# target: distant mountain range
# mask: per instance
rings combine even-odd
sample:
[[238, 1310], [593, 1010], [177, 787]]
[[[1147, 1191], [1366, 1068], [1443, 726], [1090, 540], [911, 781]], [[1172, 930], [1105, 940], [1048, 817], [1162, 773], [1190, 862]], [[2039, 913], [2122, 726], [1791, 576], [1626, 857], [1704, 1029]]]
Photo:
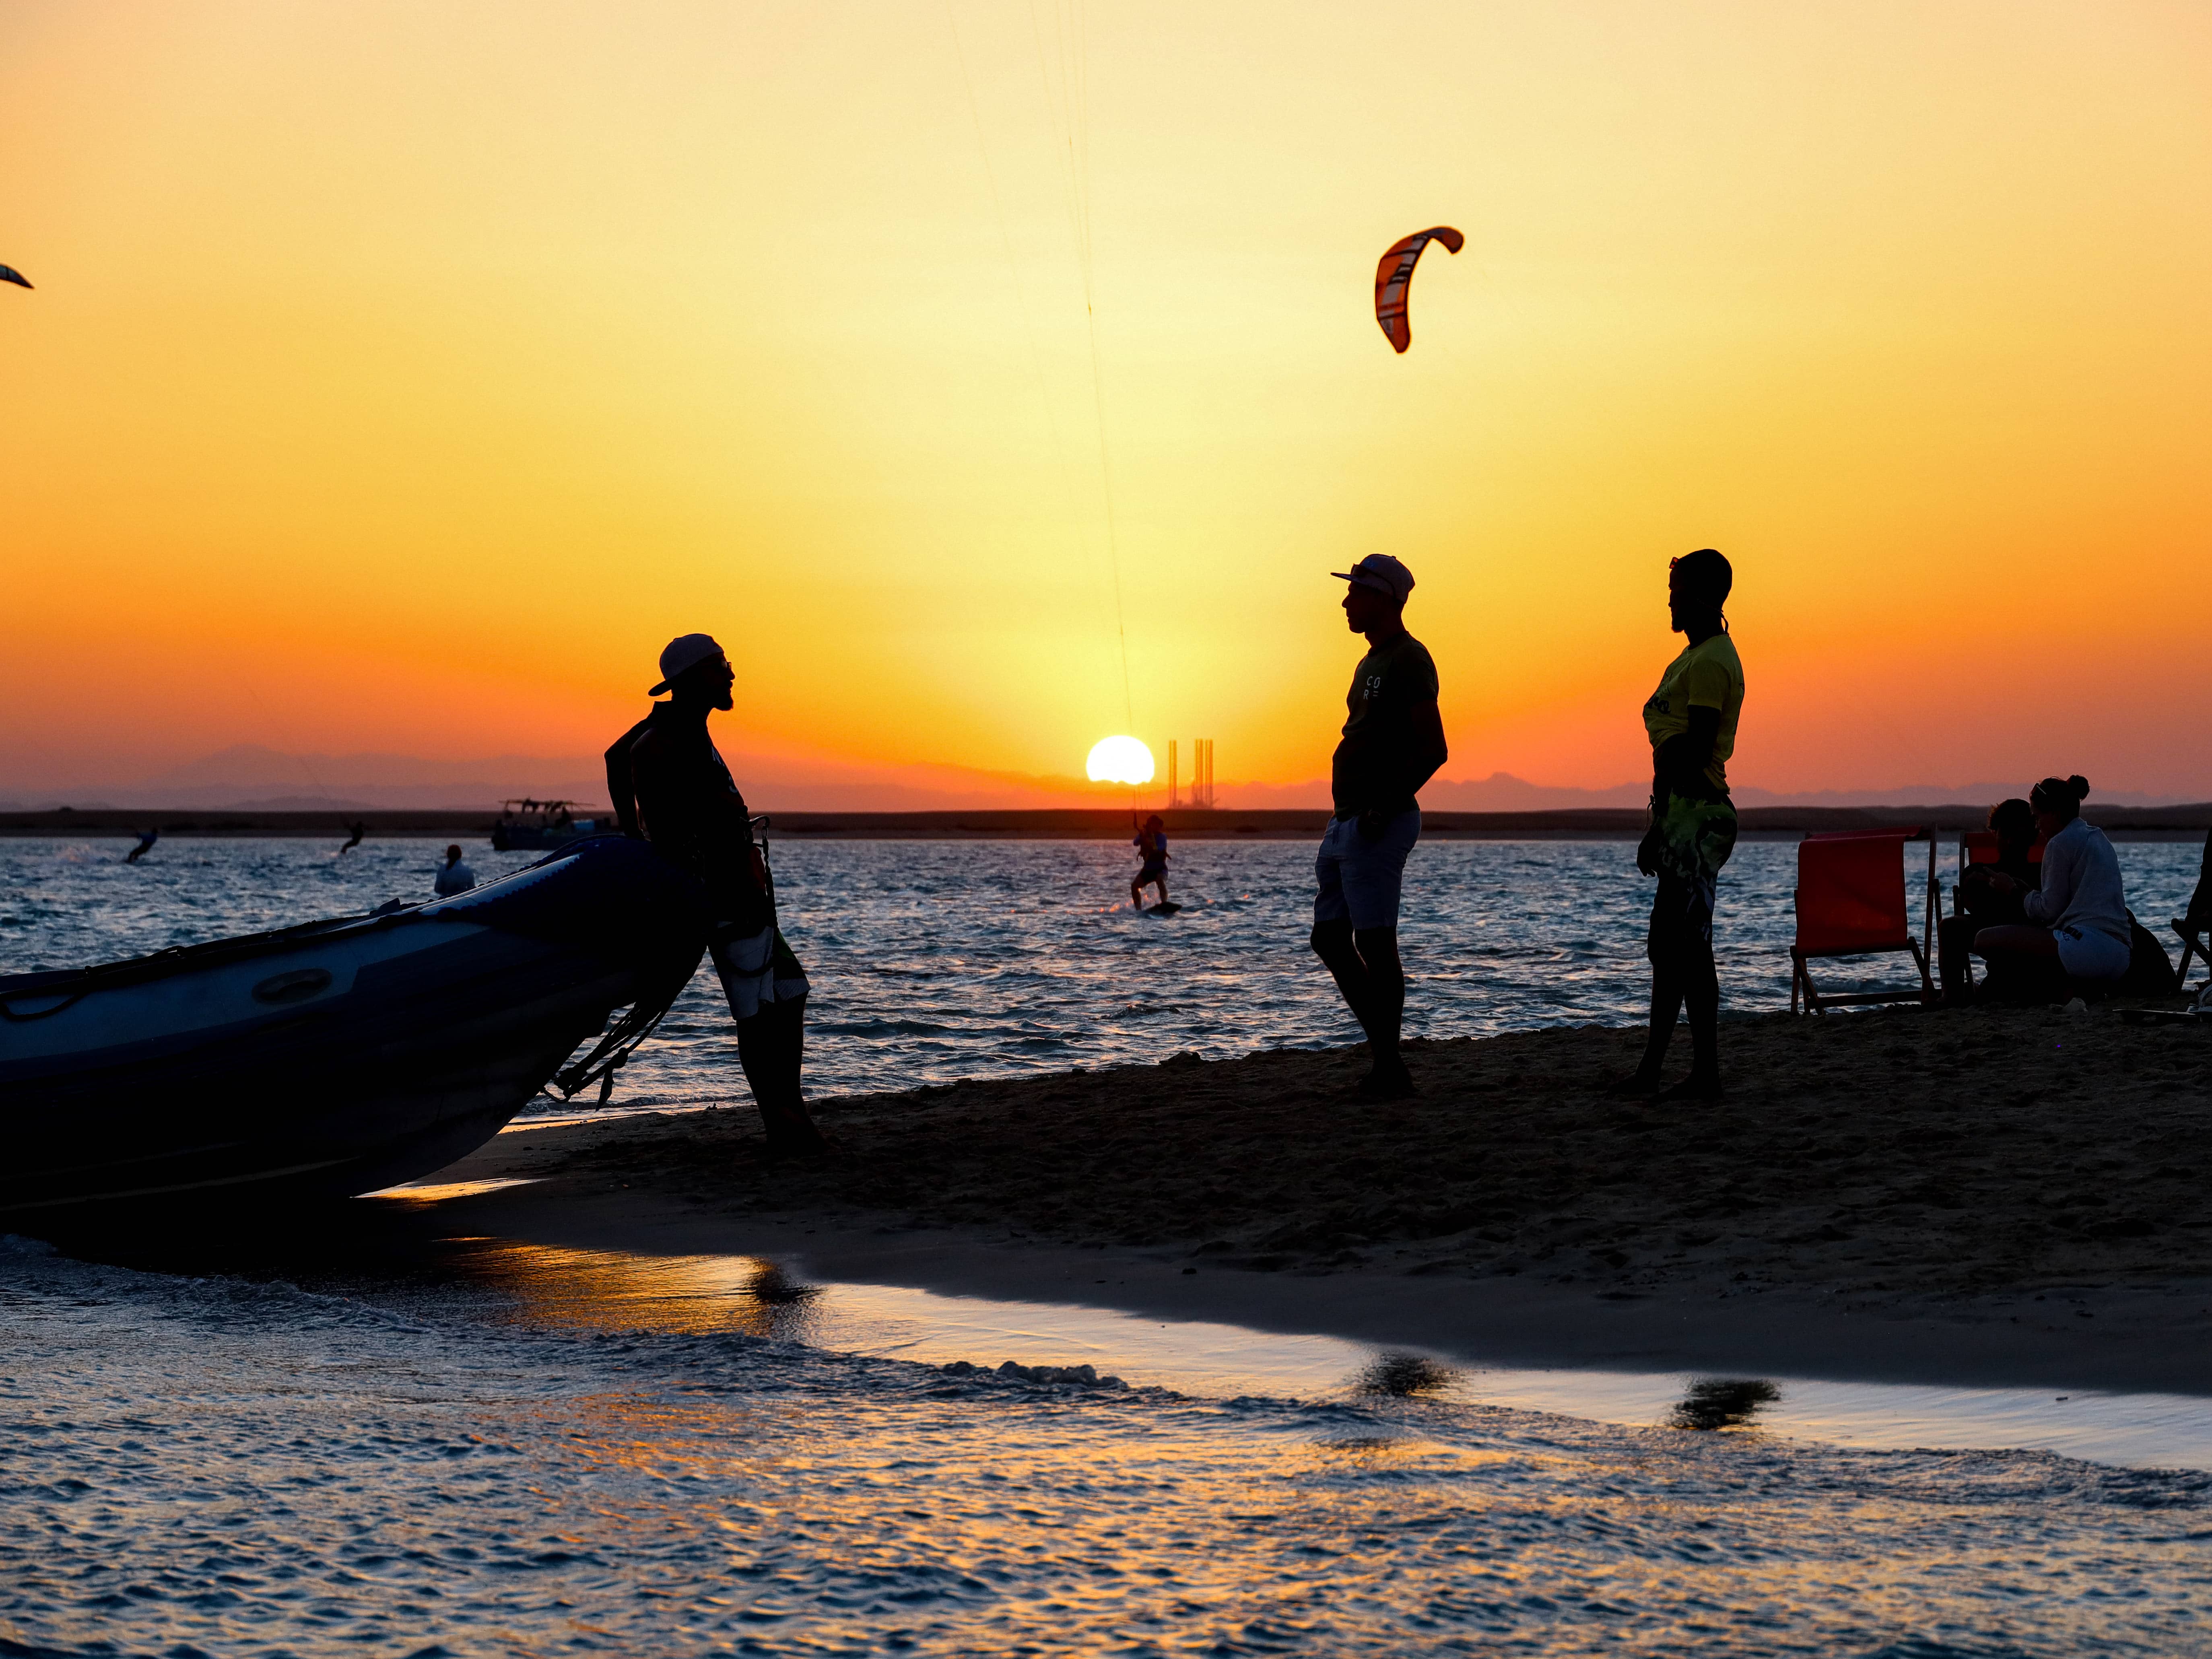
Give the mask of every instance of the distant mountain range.
[[[56, 806], [266, 811], [494, 810], [502, 800], [522, 797], [569, 799], [587, 806], [605, 805], [607, 791], [600, 757], [503, 756], [452, 762], [390, 754], [289, 754], [258, 745], [236, 745], [181, 766], [131, 781], [58, 790], [15, 787], [0, 805], [22, 810]], [[756, 810], [835, 811], [1016, 809], [1097, 805], [1114, 797], [1079, 779], [1038, 777], [945, 766], [872, 766], [725, 750], [726, 757]]]
[[[256, 745], [238, 745], [127, 784], [60, 791], [17, 787], [0, 807], [40, 809], [56, 806], [257, 811], [493, 810], [503, 799], [524, 796], [572, 799], [588, 807], [605, 804], [604, 770], [598, 758], [503, 756], [454, 762], [387, 754], [293, 755]], [[824, 811], [1006, 810], [1097, 805], [1120, 797], [1072, 777], [1029, 776], [944, 765], [873, 766], [726, 751], [751, 805], [762, 811]], [[1498, 771], [1483, 779], [1434, 781], [1421, 793], [1424, 805], [1435, 811], [1521, 811], [1640, 805], [1649, 792], [1641, 781], [1599, 788], [1546, 786]], [[1915, 783], [1887, 787], [1788, 793], [1740, 786], [1734, 793], [1739, 805], [1831, 806], [1981, 805], [2026, 792], [2028, 780], [1951, 784]], [[1228, 784], [1220, 790], [1222, 805], [1253, 809], [1322, 809], [1330, 799], [1325, 781], [1288, 785]], [[2112, 806], [2160, 806], [2187, 802], [2191, 797], [2100, 789], [2094, 801]]]

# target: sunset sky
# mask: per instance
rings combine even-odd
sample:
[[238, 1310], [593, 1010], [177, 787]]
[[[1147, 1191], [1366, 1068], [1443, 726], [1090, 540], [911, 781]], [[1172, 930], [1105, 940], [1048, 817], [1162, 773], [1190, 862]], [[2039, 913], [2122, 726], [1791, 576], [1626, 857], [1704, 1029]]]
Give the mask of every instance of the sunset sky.
[[[1751, 684], [1733, 777], [1777, 791], [2083, 772], [2102, 787], [2212, 797], [2212, 9], [2199, 3], [1293, 3], [944, 0], [699, 4], [10, 3], [0, 9], [0, 255], [39, 286], [0, 289], [6, 619], [0, 779], [58, 786], [138, 777], [235, 743], [330, 754], [593, 756], [638, 714], [671, 634], [713, 631], [740, 669], [726, 749], [851, 768], [946, 766], [1070, 779], [1101, 736], [1214, 738], [1223, 790], [1322, 776], [1356, 654], [1326, 572], [1387, 550], [1417, 573], [1408, 623], [1438, 659], [1454, 776], [1611, 786], [1648, 772], [1638, 708], [1667, 659], [1666, 560], [1710, 544], [1736, 563], [1731, 621]], [[1395, 237], [1441, 222], [1466, 232], [1463, 254], [1431, 248], [1413, 285], [1412, 350], [1395, 356], [1370, 314], [1374, 263]]]

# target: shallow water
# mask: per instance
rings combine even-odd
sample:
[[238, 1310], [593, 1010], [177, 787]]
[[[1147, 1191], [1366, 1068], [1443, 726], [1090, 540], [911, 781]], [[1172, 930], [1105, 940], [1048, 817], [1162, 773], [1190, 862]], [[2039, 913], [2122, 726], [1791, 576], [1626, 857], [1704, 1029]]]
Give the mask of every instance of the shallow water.
[[[1182, 842], [1176, 848], [1173, 890], [1188, 908], [1173, 918], [1146, 917], [1127, 906], [1127, 849], [1102, 842], [885, 842], [778, 841], [774, 850], [784, 927], [810, 971], [809, 1092], [822, 1097], [981, 1077], [1159, 1060], [1181, 1049], [1224, 1058], [1272, 1046], [1318, 1046], [1358, 1040], [1330, 983], [1304, 945], [1310, 916], [1312, 848], [1295, 842]], [[1408, 1030], [1443, 1037], [1565, 1024], [1641, 1022], [1649, 994], [1643, 934], [1651, 893], [1623, 842], [1429, 842], [1410, 864], [1401, 937], [1410, 970]], [[132, 867], [120, 842], [0, 841], [0, 972], [76, 965], [427, 896], [438, 849], [431, 842], [373, 842], [340, 858], [328, 842], [174, 840]], [[1725, 1012], [1747, 1015], [1787, 1006], [1794, 843], [1746, 842], [1723, 872], [1718, 931]], [[622, 1078], [617, 1104], [686, 1103], [742, 1095], [728, 1018], [710, 970], [699, 976]], [[2181, 908], [2197, 878], [2201, 848], [2190, 842], [2120, 845], [2131, 908], [2157, 926]], [[525, 865], [538, 855], [469, 849], [480, 879]], [[1898, 984], [1913, 970], [1903, 955], [1869, 960], [1867, 971]], [[1905, 854], [1917, 927], [1925, 847]]]
[[[2196, 1457], [2201, 1402], [2121, 1401], [2101, 1441], [2025, 1396], [1978, 1407], [1944, 1390], [1907, 1402], [1779, 1378], [1772, 1402], [1671, 1378], [1432, 1370], [1348, 1345], [856, 1286], [809, 1287], [747, 1258], [645, 1259], [450, 1235], [434, 1204], [369, 1200], [222, 1237], [101, 1240], [96, 1261], [0, 1240], [0, 1655], [1173, 1653], [1846, 1654], [1896, 1658], [2212, 1651], [2212, 1474], [2072, 1461], [2048, 1451], [1869, 1449], [1923, 1426], [1934, 1444], [2057, 1444], [2136, 1463]], [[1327, 984], [1303, 953], [1308, 850], [1279, 843], [1189, 845], [1176, 872], [1187, 913], [1163, 922], [1112, 908], [1121, 849], [1091, 844], [786, 844], [777, 855], [789, 929], [814, 971], [817, 1092], [1346, 1039]], [[1439, 1034], [1637, 1017], [1644, 888], [1619, 843], [1435, 843], [1418, 854], [1408, 911], [1416, 1026]], [[351, 910], [427, 888], [430, 845], [171, 842], [133, 868], [113, 843], [0, 842], [0, 966], [68, 965]], [[1724, 979], [1735, 1012], [1784, 1001], [1790, 848], [1741, 848], [1723, 892]], [[735, 1086], [728, 1026], [706, 981], [624, 1079], [635, 1098], [725, 1099]], [[2123, 848], [2145, 915], [2174, 906], [2194, 878], [2194, 847]], [[1008, 1360], [1123, 1372], [1136, 1387], [1095, 1389], [942, 1370]], [[1668, 1425], [1682, 1407], [1724, 1420], [1731, 1401], [1751, 1415], [1718, 1432]], [[471, 853], [484, 875], [528, 859]]]
[[[649, 1263], [536, 1260], [496, 1241], [448, 1239], [443, 1257], [394, 1265], [374, 1222], [356, 1235], [297, 1243], [286, 1279], [207, 1258], [139, 1267], [80, 1261], [17, 1241], [0, 1247], [0, 1651], [20, 1653], [362, 1654], [1439, 1653], [1969, 1656], [2204, 1652], [2212, 1639], [2212, 1476], [2102, 1467], [2038, 1453], [1839, 1450], [1747, 1431], [1607, 1425], [1422, 1391], [1418, 1365], [1365, 1363], [1303, 1398], [1054, 1385], [804, 1346], [810, 1299], [783, 1279], [655, 1317]], [[1004, 1344], [983, 1330], [972, 1359], [992, 1365]]]

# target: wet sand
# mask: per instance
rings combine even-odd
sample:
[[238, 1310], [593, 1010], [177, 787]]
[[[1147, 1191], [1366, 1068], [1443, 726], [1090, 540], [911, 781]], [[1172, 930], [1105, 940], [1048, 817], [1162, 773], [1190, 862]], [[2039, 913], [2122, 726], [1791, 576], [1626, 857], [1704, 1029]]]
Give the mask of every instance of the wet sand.
[[536, 1183], [466, 1200], [475, 1224], [516, 1237], [660, 1251], [787, 1250], [824, 1275], [1101, 1305], [1431, 1346], [1501, 1364], [1745, 1368], [1888, 1379], [2212, 1391], [2212, 1030], [2124, 1025], [2109, 1012], [1898, 1010], [1821, 1018], [1761, 1018], [1723, 1027], [1729, 1094], [1721, 1103], [1646, 1106], [1607, 1100], [1595, 1086], [1634, 1062], [1641, 1034], [1589, 1027], [1413, 1046], [1419, 1098], [1378, 1108], [1352, 1099], [1361, 1051], [1278, 1052], [819, 1102], [816, 1112], [838, 1150], [819, 1160], [769, 1160], [749, 1107], [513, 1131], [435, 1180], [533, 1177]]

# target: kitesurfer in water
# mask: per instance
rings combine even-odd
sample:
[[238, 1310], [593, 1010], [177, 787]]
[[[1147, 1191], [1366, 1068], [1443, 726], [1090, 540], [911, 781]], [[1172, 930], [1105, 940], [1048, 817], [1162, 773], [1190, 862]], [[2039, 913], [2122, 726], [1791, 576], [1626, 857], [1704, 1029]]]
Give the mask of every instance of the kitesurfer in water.
[[1155, 813], [1146, 819], [1133, 843], [1139, 851], [1141, 861], [1139, 872], [1131, 884], [1130, 890], [1133, 905], [1143, 908], [1142, 890], [1146, 885], [1157, 886], [1160, 905], [1170, 902], [1166, 878], [1166, 866], [1169, 857], [1164, 819]]
[[817, 1152], [824, 1145], [805, 1106], [801, 1077], [807, 976], [779, 931], [771, 877], [753, 832], [746, 805], [708, 732], [708, 716], [733, 707], [734, 673], [721, 647], [708, 635], [692, 633], [672, 641], [660, 655], [661, 682], [648, 695], [671, 694], [605, 752], [610, 796], [624, 834], [641, 838], [704, 884], [710, 908], [709, 949], [737, 1028], [740, 1060], [772, 1149], [782, 1152]]
[[160, 838], [159, 827], [140, 834], [138, 843], [126, 856], [125, 863], [135, 864], [151, 849]]
[[1349, 584], [1342, 603], [1350, 630], [1366, 635], [1370, 648], [1356, 669], [1347, 700], [1347, 716], [1332, 763], [1333, 816], [1316, 857], [1317, 894], [1310, 945], [1331, 971], [1347, 1005], [1368, 1036], [1374, 1066], [1358, 1087], [1363, 1099], [1400, 1099], [1415, 1091], [1400, 1049], [1405, 980], [1395, 935], [1403, 869], [1421, 829], [1416, 794], [1449, 757], [1437, 705], [1438, 679], [1430, 653], [1406, 630], [1401, 612], [1414, 579], [1400, 560], [1379, 554], [1366, 556], [1340, 577]]
[[356, 821], [349, 826], [349, 838], [343, 843], [339, 850], [341, 855], [356, 848], [363, 840], [366, 830], [365, 821]]

